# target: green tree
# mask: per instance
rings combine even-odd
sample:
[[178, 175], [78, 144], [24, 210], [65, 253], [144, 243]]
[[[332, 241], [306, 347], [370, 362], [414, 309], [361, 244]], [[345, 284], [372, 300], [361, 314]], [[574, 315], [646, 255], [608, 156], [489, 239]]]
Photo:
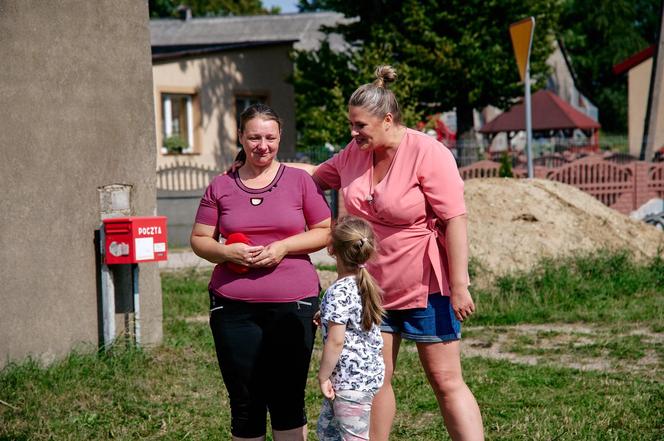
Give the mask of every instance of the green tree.
[[[342, 12], [347, 17], [360, 17], [355, 21], [335, 28], [353, 47], [345, 54], [336, 54], [324, 49], [309, 55], [296, 54], [295, 88], [298, 94], [304, 94], [298, 101], [298, 127], [309, 124], [299, 120], [309, 116], [312, 107], [320, 106], [318, 93], [328, 95], [330, 90], [318, 91], [311, 84], [335, 85], [346, 99], [355, 87], [373, 79], [373, 69], [378, 64], [392, 64], [399, 71], [400, 77], [394, 89], [407, 115], [406, 122], [411, 124], [434, 112], [456, 109], [458, 132], [463, 133], [472, 128], [472, 110], [490, 104], [505, 107], [516, 97], [522, 94], [508, 30], [509, 24], [531, 15], [535, 16], [537, 23], [531, 63], [531, 72], [536, 87], [543, 85], [548, 72], [545, 62], [552, 49], [553, 30], [557, 20], [558, 0], [498, 0], [476, 1], [452, 0], [441, 2], [430, 0], [375, 0], [362, 2], [345, 0], [300, 0], [300, 10], [332, 10]], [[310, 64], [314, 60], [324, 66], [331, 64], [347, 64], [343, 71], [322, 69], [318, 70]], [[327, 122], [327, 126], [338, 123], [336, 117]], [[303, 140], [314, 135], [303, 134]]]
[[295, 64], [293, 80], [296, 91], [296, 127], [298, 135], [298, 146], [305, 148], [310, 147], [322, 147], [326, 142], [338, 146], [343, 144], [348, 135], [345, 108], [348, 91], [348, 84], [352, 84], [353, 80], [352, 70], [349, 57], [344, 53], [337, 53], [331, 50], [330, 46], [326, 40], [318, 51], [295, 53]]
[[[378, 64], [384, 64], [388, 53], [369, 44], [364, 50], [336, 52], [331, 49], [328, 42], [324, 41], [319, 50], [308, 52], [296, 52], [293, 81], [296, 91], [296, 127], [299, 135], [298, 146], [302, 148], [319, 147], [327, 143], [339, 147], [345, 145], [349, 139], [347, 116], [347, 100], [359, 84], [370, 81], [373, 77], [373, 71]], [[415, 110], [415, 101], [408, 99], [412, 89], [412, 82], [408, 74], [408, 65], [400, 69], [399, 85], [394, 91], [402, 107], [402, 115], [406, 124], [413, 125], [419, 120]]]
[[600, 122], [606, 132], [626, 132], [627, 124], [627, 83], [625, 77], [615, 75], [612, 71], [612, 66], [654, 43], [657, 32], [660, 0], [599, 0], [592, 2], [584, 0], [564, 0], [560, 17], [560, 38], [571, 59], [573, 69], [576, 75], [577, 85], [584, 94], [598, 106]]
[[266, 10], [263, 6], [261, 0], [155, 0], [149, 0], [149, 6], [150, 16], [154, 18], [161, 18], [176, 17], [178, 14], [178, 9], [181, 4], [185, 4], [191, 8], [192, 15], [204, 17], [206, 16], [251, 15], [276, 14], [280, 13], [280, 8], [276, 7]]

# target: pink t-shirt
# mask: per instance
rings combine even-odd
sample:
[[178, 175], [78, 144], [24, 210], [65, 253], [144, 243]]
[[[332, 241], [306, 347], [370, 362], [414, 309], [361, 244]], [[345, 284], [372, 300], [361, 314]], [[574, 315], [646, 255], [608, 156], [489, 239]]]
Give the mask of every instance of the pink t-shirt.
[[436, 226], [437, 219], [446, 220], [466, 213], [463, 191], [463, 184], [454, 159], [450, 151], [433, 138], [423, 133], [407, 129], [389, 169], [383, 180], [374, 187], [372, 183], [373, 165], [371, 151], [361, 151], [354, 140], [333, 157], [318, 167], [315, 177], [330, 187], [341, 190], [348, 213], [368, 220], [373, 227], [378, 241], [377, 257], [368, 263], [367, 267], [384, 291], [384, 306], [388, 309], [402, 309], [426, 307], [428, 294], [437, 292], [450, 295], [448, 269], [442, 234]]
[[[266, 188], [254, 189], [245, 187], [235, 172], [217, 176], [210, 183], [201, 200], [195, 222], [216, 227], [223, 238], [234, 232], [244, 233], [254, 245], [265, 245], [304, 232], [307, 226], [314, 225], [330, 217], [330, 210], [321, 192], [307, 172], [281, 165], [273, 181]], [[307, 254], [288, 255], [274, 268], [249, 269], [247, 274], [238, 274], [229, 270], [223, 265], [216, 265], [209, 286], [211, 291], [223, 297], [250, 302], [288, 302], [319, 295], [318, 276]]]

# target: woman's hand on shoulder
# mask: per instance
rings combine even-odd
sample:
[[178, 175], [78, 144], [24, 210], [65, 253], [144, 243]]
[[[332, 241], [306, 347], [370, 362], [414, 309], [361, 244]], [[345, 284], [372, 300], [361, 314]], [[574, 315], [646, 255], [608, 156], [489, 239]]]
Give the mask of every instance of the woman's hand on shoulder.
[[453, 309], [456, 317], [459, 321], [463, 321], [475, 312], [475, 306], [471, 295], [467, 286], [463, 286], [456, 287], [452, 287], [451, 291], [450, 300]]
[[273, 267], [277, 265], [281, 262], [288, 252], [286, 245], [280, 241], [276, 241], [264, 247], [260, 253], [255, 257], [254, 262], [249, 266], [256, 267]]
[[318, 167], [318, 165], [306, 163], [292, 162], [288, 162], [290, 163], [285, 163], [286, 166], [306, 171], [309, 175], [313, 176], [315, 173]]

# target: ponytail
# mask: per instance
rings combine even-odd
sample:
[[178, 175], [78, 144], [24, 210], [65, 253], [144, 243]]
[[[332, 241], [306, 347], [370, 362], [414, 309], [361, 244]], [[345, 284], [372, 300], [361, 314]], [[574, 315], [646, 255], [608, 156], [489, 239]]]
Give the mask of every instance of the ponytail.
[[381, 292], [376, 282], [365, 267], [362, 266], [359, 270], [356, 279], [362, 302], [362, 318], [361, 323], [362, 327], [365, 331], [369, 331], [374, 324], [378, 325], [381, 323], [384, 312], [382, 304]]
[[370, 330], [373, 325], [377, 325], [381, 323], [384, 312], [382, 305], [381, 291], [375, 280], [366, 269], [365, 264], [372, 256], [376, 249], [374, 236], [372, 228], [365, 220], [352, 216], [346, 216], [338, 221], [332, 232], [332, 245], [336, 258], [347, 268], [357, 268], [356, 279], [362, 303], [362, 317], [361, 322], [362, 328], [366, 331]]

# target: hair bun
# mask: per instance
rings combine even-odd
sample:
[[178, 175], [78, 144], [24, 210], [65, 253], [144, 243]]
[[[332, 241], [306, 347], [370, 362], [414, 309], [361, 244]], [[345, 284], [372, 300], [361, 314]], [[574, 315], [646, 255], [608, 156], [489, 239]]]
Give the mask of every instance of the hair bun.
[[388, 84], [393, 82], [397, 79], [397, 74], [396, 69], [389, 65], [381, 65], [376, 68], [375, 73], [376, 79], [374, 83], [376, 86], [386, 88]]

